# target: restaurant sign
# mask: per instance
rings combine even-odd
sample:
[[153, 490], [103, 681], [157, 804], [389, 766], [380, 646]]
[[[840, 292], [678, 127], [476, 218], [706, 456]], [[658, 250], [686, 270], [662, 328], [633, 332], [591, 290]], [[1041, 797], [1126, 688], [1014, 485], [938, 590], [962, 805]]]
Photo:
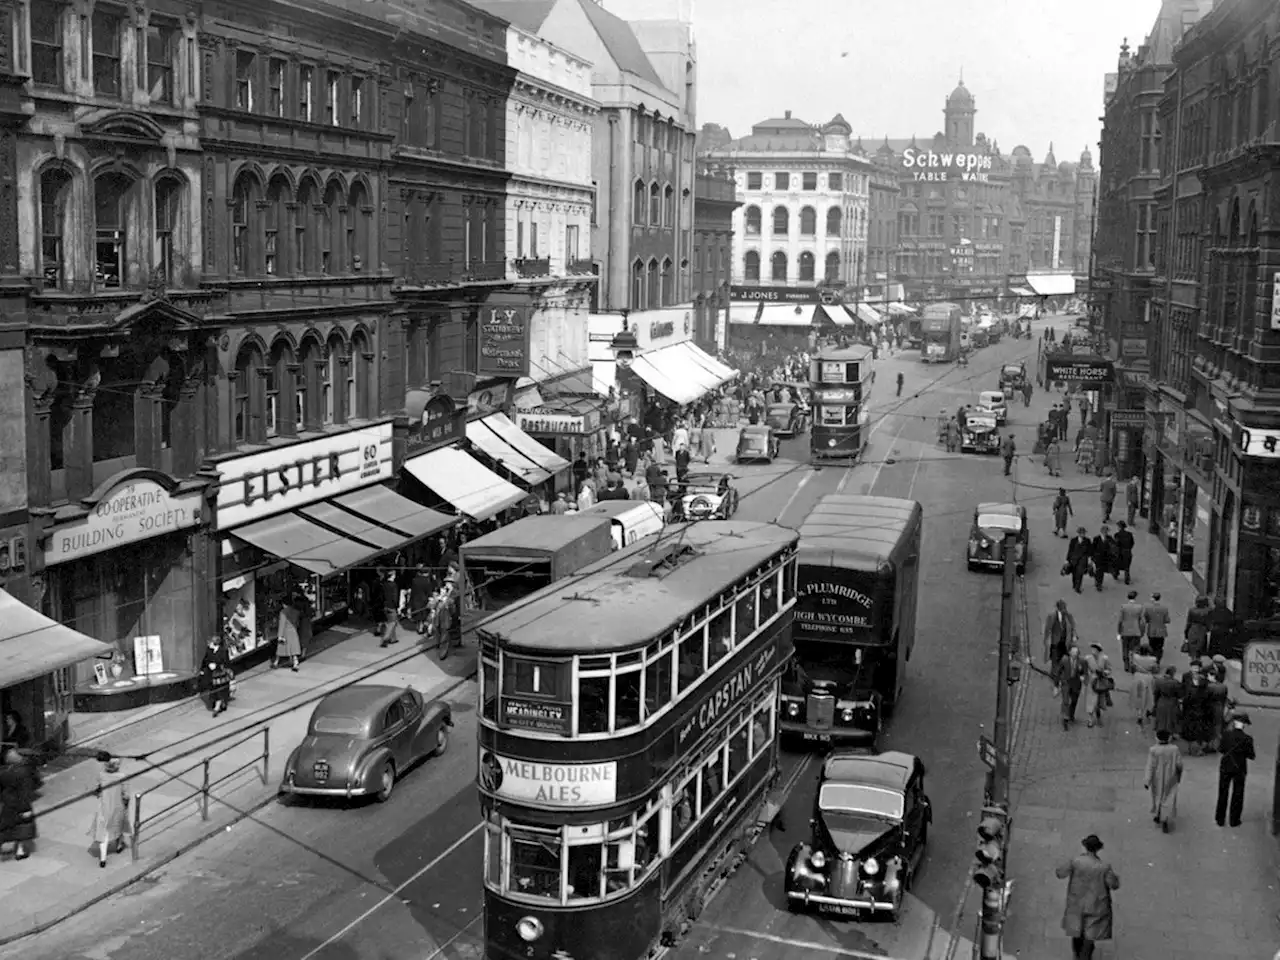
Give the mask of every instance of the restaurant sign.
[[581, 415], [546, 411], [539, 408], [526, 411], [516, 411], [516, 421], [519, 428], [529, 434], [552, 435], [586, 435], [598, 429], [600, 424], [600, 415], [598, 410], [590, 410]]
[[1110, 382], [1115, 377], [1112, 361], [1065, 359], [1047, 359], [1045, 377], [1046, 381], [1057, 381], [1069, 383], [1092, 384], [1102, 384]]
[[1143, 410], [1122, 409], [1110, 411], [1110, 424], [1114, 427], [1137, 427], [1144, 428], [1147, 421], [1147, 412]]
[[575, 764], [551, 763], [506, 757], [484, 750], [479, 765], [479, 781], [485, 791], [504, 799], [566, 807], [607, 805], [615, 802], [617, 797], [617, 761]]
[[516, 378], [529, 375], [530, 362], [529, 353], [530, 328], [527, 310], [514, 305], [482, 308], [479, 327], [477, 367], [476, 372], [480, 378], [495, 377]]
[[65, 562], [195, 526], [199, 521], [201, 496], [199, 492], [175, 496], [154, 480], [136, 479], [116, 487], [95, 502], [86, 517], [75, 523], [52, 528], [45, 552], [45, 562], [49, 565]]

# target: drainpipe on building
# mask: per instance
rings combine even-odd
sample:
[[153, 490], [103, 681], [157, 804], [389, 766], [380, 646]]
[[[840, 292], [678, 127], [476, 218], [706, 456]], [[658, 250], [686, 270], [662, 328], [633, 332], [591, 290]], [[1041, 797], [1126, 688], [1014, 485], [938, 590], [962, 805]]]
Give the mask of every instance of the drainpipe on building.
[[[610, 215], [618, 199], [617, 185], [616, 134], [618, 119], [617, 110], [611, 110], [607, 116], [609, 132], [609, 180], [610, 202], [607, 208], [609, 221], [606, 227], [606, 264], [597, 283], [603, 282], [604, 288], [602, 295], [598, 297], [598, 306], [602, 311], [612, 306], [612, 273], [614, 266], [614, 255], [615, 245], [614, 236], [615, 224], [620, 218]], [[626, 222], [634, 222], [635, 213], [633, 210]], [[629, 189], [624, 196], [632, 196]], [[600, 205], [597, 201], [596, 210], [600, 210]]]

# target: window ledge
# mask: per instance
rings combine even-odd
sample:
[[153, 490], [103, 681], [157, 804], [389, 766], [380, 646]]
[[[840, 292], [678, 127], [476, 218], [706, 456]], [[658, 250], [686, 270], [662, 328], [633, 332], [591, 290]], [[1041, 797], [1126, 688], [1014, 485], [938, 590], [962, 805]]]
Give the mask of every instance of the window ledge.
[[337, 275], [307, 274], [292, 276], [250, 277], [234, 277], [205, 280], [201, 283], [201, 289], [234, 289], [283, 288], [300, 286], [317, 287], [333, 287], [378, 284], [390, 284], [396, 277], [390, 272], [374, 272]]
[[[242, 108], [210, 105], [202, 105], [201, 114], [228, 119], [306, 130], [310, 132], [329, 132], [343, 136], [361, 138], [390, 144], [395, 140], [394, 136], [379, 131], [317, 122], [241, 109]], [[220, 139], [204, 133], [201, 139]]]

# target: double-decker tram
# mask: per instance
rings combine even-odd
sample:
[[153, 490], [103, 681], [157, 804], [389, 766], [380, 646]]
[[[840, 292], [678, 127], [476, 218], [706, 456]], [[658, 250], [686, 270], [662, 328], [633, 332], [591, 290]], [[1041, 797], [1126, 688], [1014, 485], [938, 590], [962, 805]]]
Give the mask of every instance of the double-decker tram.
[[661, 537], [649, 537], [487, 619], [479, 628], [481, 667], [478, 781], [485, 839], [485, 939], [487, 960], [641, 960], [675, 941], [756, 834], [766, 794], [778, 771], [776, 716], [779, 677], [790, 653], [798, 534], [771, 524], [727, 521], [677, 525]]
[[812, 459], [856, 459], [869, 439], [869, 401], [875, 378], [873, 352], [868, 346], [823, 349], [810, 360], [810, 376], [812, 419], [810, 431]]

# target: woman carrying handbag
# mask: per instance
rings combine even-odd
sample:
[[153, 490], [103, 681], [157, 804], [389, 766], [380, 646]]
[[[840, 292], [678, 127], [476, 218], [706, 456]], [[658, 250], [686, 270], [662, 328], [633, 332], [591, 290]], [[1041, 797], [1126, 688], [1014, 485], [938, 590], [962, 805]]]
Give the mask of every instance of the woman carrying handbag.
[[1088, 672], [1086, 686], [1086, 706], [1087, 726], [1091, 728], [1096, 723], [1100, 725], [1103, 710], [1111, 705], [1111, 692], [1115, 686], [1108, 657], [1103, 652], [1101, 644], [1094, 641], [1091, 645], [1091, 653], [1084, 658]]

